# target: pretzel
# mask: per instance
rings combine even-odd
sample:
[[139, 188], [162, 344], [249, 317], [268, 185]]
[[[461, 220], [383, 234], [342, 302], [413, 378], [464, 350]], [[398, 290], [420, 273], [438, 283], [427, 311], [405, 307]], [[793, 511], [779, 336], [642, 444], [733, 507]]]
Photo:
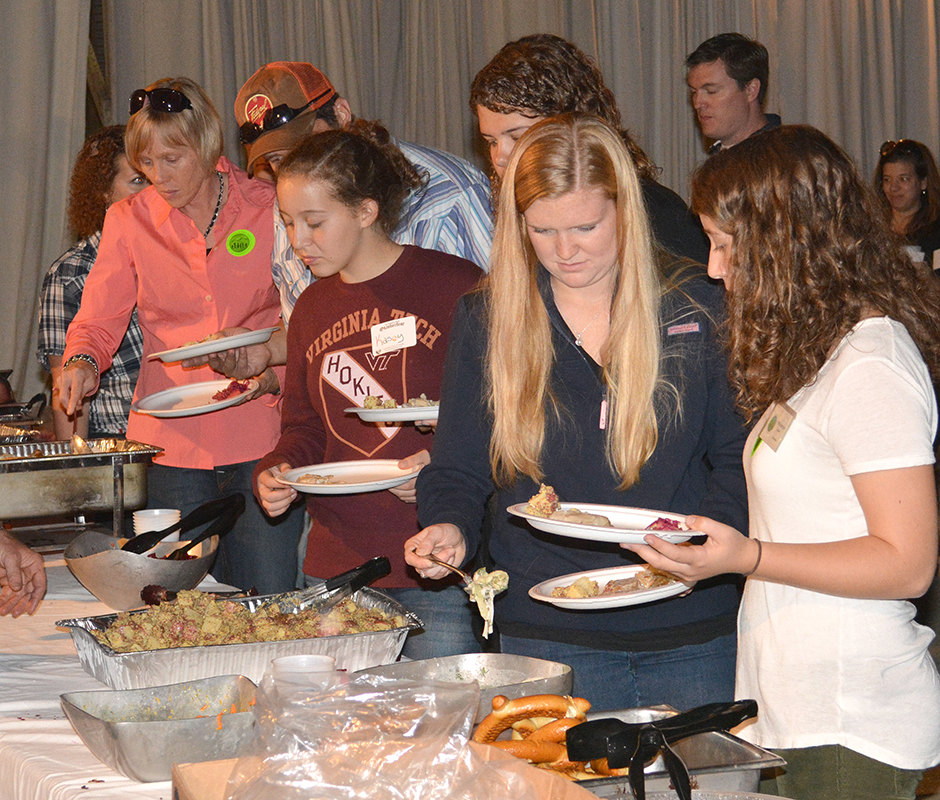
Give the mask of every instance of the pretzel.
[[570, 728], [581, 723], [584, 720], [574, 717], [565, 717], [551, 721], [547, 724], [536, 729], [526, 738], [526, 741], [537, 742], [553, 742], [564, 743], [566, 739], [566, 731]]
[[535, 742], [528, 740], [502, 740], [488, 743], [505, 751], [518, 758], [526, 759], [533, 763], [540, 763], [553, 762], [566, 759], [566, 748], [564, 744], [549, 741]]
[[626, 776], [629, 772], [629, 767], [617, 768], [610, 768], [607, 757], [599, 759], [590, 760], [590, 767], [596, 775], [607, 776]]
[[545, 717], [557, 719], [570, 718], [585, 719], [585, 714], [591, 704], [583, 698], [574, 698], [567, 696], [544, 694], [517, 698], [512, 700], [502, 695], [495, 696], [492, 700], [493, 711], [480, 722], [473, 736], [474, 741], [486, 743], [495, 741], [500, 734], [521, 720], [536, 717]]

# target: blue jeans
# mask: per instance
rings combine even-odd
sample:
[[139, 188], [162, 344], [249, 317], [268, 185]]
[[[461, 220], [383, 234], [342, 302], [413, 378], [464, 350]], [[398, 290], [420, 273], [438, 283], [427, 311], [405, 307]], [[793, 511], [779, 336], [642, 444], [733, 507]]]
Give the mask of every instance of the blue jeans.
[[442, 589], [425, 589], [417, 587], [385, 589], [387, 593], [421, 619], [424, 624], [423, 630], [410, 632], [401, 655], [413, 660], [481, 652], [481, 647], [473, 633], [474, 615], [478, 613], [476, 605], [470, 603], [468, 594], [459, 586], [450, 586]]
[[712, 702], [734, 700], [736, 635], [732, 634], [698, 645], [689, 645], [670, 650], [633, 652], [596, 650], [560, 642], [507, 636], [501, 634], [501, 652], [540, 658], [565, 663], [572, 667], [574, 677], [572, 694], [590, 700], [593, 711], [614, 710], [662, 704], [668, 704], [682, 711]]
[[[293, 506], [286, 514], [274, 519], [268, 518], [252, 494], [252, 475], [256, 461], [204, 470], [172, 467], [152, 463], [148, 475], [148, 508], [179, 508], [183, 516], [205, 502], [236, 492], [244, 493], [246, 502], [245, 510], [229, 533], [222, 537], [218, 555], [210, 572], [218, 581], [246, 590], [256, 588], [261, 595], [296, 589], [297, 549], [303, 521], [303, 505]], [[199, 532], [198, 528], [184, 535], [190, 539]]]

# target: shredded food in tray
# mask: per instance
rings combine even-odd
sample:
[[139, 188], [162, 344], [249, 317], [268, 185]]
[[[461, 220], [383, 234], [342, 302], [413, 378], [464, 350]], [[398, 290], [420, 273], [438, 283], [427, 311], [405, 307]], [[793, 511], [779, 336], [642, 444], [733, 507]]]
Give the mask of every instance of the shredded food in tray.
[[554, 588], [551, 593], [552, 597], [575, 599], [595, 597], [602, 595], [617, 594], [623, 594], [665, 586], [677, 582], [678, 578], [670, 574], [647, 565], [643, 570], [639, 571], [632, 577], [608, 581], [602, 588], [597, 582], [585, 576], [579, 578], [569, 585]]
[[285, 615], [275, 605], [252, 612], [242, 604], [228, 600], [217, 600], [205, 593], [194, 590], [179, 591], [176, 601], [161, 604], [144, 612], [121, 612], [106, 630], [91, 630], [92, 635], [100, 642], [120, 653], [180, 647], [276, 641], [355, 634], [364, 632], [392, 630], [404, 626], [406, 620], [400, 615], [391, 615], [379, 609], [370, 609], [357, 605], [352, 599], [344, 599], [323, 616], [313, 609]]
[[392, 398], [383, 399], [380, 397], [370, 395], [365, 397], [363, 403], [363, 408], [368, 409], [389, 409], [415, 407], [427, 407], [439, 405], [439, 401], [433, 401], [428, 399], [423, 392], [416, 398], [410, 398], [405, 403], [399, 404]]

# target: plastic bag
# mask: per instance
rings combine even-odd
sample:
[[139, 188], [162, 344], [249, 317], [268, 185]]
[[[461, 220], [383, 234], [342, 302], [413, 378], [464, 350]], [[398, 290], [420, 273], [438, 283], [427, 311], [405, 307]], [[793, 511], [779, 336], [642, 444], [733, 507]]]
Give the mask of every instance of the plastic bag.
[[485, 761], [467, 745], [479, 699], [477, 683], [424, 683], [365, 675], [326, 689], [285, 685], [266, 674], [260, 685], [256, 707], [260, 732], [255, 755], [239, 760], [226, 788], [228, 800], [360, 800], [491, 800], [495, 798], [537, 800], [537, 794], [525, 777]]

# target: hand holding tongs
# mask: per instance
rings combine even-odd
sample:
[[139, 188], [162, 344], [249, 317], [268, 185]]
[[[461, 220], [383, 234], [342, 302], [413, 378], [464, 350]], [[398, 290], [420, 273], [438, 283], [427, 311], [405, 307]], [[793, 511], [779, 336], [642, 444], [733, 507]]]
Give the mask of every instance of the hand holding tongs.
[[612, 718], [590, 720], [567, 730], [566, 737], [568, 758], [581, 762], [606, 757], [611, 768], [629, 767], [629, 781], [636, 800], [645, 800], [645, 780], [644, 765], [661, 752], [673, 786], [681, 800], [691, 800], [691, 782], [687, 768], [669, 744], [699, 733], [727, 730], [757, 715], [757, 703], [753, 700], [742, 700], [730, 703], [713, 703], [665, 718], [644, 723], [628, 723]]

